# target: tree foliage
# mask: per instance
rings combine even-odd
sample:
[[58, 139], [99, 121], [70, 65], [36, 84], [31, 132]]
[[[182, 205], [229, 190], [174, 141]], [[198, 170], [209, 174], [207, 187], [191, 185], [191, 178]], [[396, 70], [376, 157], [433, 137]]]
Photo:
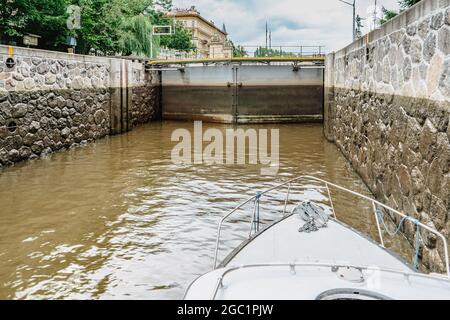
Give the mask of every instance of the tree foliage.
[[356, 34], [357, 38], [360, 38], [362, 35], [362, 29], [364, 26], [363, 22], [364, 18], [363, 18], [359, 15], [357, 15], [356, 18]]
[[233, 51], [233, 57], [244, 57], [248, 56], [248, 54], [244, 47], [239, 45], [237, 46], [231, 41], [230, 40]]
[[382, 7], [383, 16], [380, 20], [380, 24], [384, 24], [385, 23], [393, 18], [399, 14], [396, 11], [387, 9], [384, 7]]
[[64, 43], [66, 34], [65, 24], [67, 17], [66, 11], [67, 5], [67, 0], [0, 0], [0, 34], [5, 42], [16, 42], [20, 44], [22, 38], [26, 33], [30, 33], [38, 35], [42, 37], [41, 43], [41, 47], [46, 48], [53, 48], [58, 45]]
[[93, 50], [102, 52], [104, 54], [111, 54], [115, 53], [126, 52], [133, 47], [133, 42], [138, 54], [147, 54], [150, 50], [142, 50], [150, 45], [147, 43], [136, 46], [136, 40], [139, 39], [146, 42], [147, 37], [143, 37], [143, 33], [151, 33], [151, 29], [150, 18], [145, 16], [148, 9], [152, 4], [152, 0], [82, 0], [78, 4], [81, 8], [81, 30], [75, 32], [78, 39], [79, 52], [86, 54]]
[[407, 9], [411, 7], [417, 3], [421, 1], [422, 0], [400, 0], [399, 3], [401, 9], [403, 10]]
[[[21, 44], [22, 38], [27, 32], [41, 36], [39, 43], [39, 48], [64, 50], [68, 36], [77, 37], [77, 53], [87, 54], [93, 51], [106, 55], [118, 53], [127, 54], [133, 53], [138, 54], [150, 55], [152, 46], [158, 47], [160, 43], [168, 48], [187, 51], [193, 50], [192, 35], [179, 24], [174, 24], [173, 20], [164, 14], [172, 8], [172, 0], [33, 0], [0, 0], [0, 37], [3, 42]], [[81, 9], [81, 30], [68, 30], [66, 23], [69, 16], [67, 9], [71, 5], [78, 5]], [[152, 37], [152, 25], [174, 25], [176, 33], [172, 36]], [[163, 10], [157, 10], [157, 6]]]
[[[382, 7], [383, 16], [380, 20], [380, 24], [383, 24], [390, 20], [399, 14], [397, 11], [393, 10], [387, 9], [384, 7]], [[408, 9], [417, 3], [421, 1], [422, 0], [399, 0], [398, 3], [400, 7], [400, 13]]]
[[160, 7], [163, 11], [168, 12], [172, 10], [173, 6], [172, 0], [156, 0], [155, 4]]
[[27, 14], [29, 6], [29, 1], [25, 0], [19, 0], [11, 2], [10, 0], [0, 0], [0, 35], [4, 37], [15, 37], [23, 35], [25, 29], [27, 24]]
[[80, 5], [81, 11], [81, 30], [74, 30], [73, 34], [77, 37], [78, 47], [78, 52], [84, 54], [89, 53], [91, 49], [96, 50], [100, 50], [106, 54], [117, 50], [117, 46], [115, 34], [120, 25], [120, 10], [114, 4], [108, 0], [84, 0], [74, 4]]
[[152, 42], [153, 40], [151, 35], [152, 27], [150, 20], [147, 16], [141, 14], [130, 18], [131, 19], [125, 19], [120, 27], [120, 32], [118, 44], [120, 49], [124, 55], [129, 55], [133, 53], [144, 54], [151, 57], [153, 48]]
[[269, 48], [262, 47], [258, 47], [255, 52], [254, 55], [256, 57], [288, 57], [295, 56], [295, 53], [282, 50], [282, 47], [280, 50]]
[[[195, 47], [192, 42], [192, 36], [191, 32], [184, 28], [182, 24], [178, 22], [176, 24], [173, 19], [169, 17], [162, 11], [152, 10], [150, 13], [152, 25], [167, 26], [172, 26], [174, 29], [174, 34], [170, 36], [161, 36], [160, 45], [167, 48], [172, 49], [183, 51], [191, 51], [195, 49]], [[166, 0], [166, 7], [171, 9], [172, 5], [167, 5], [167, 2], [173, 3], [171, 0]]]

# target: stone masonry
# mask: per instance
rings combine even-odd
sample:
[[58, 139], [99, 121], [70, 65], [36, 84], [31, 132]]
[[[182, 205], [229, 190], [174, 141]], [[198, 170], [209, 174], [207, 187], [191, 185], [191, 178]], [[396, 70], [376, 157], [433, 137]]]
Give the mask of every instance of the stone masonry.
[[160, 104], [159, 92], [158, 90], [161, 79], [157, 72], [143, 72], [142, 68], [135, 68], [133, 71], [133, 81], [135, 84], [132, 89], [132, 99], [131, 122], [133, 127], [142, 124], [144, 124], [161, 117], [160, 112], [161, 110], [159, 106]]
[[[157, 85], [151, 73], [145, 73], [143, 64], [117, 59], [73, 55], [21, 48], [11, 48], [0, 46], [0, 168], [23, 160], [34, 159], [61, 150], [88, 143], [113, 133], [119, 133], [129, 130], [134, 126], [152, 120], [157, 114], [158, 105], [155, 98]], [[131, 103], [115, 97], [114, 92], [123, 87], [132, 93]], [[122, 123], [124, 119], [133, 118], [133, 124], [122, 126], [117, 130], [113, 130], [115, 125], [111, 118], [114, 113], [119, 115], [117, 123]], [[124, 65], [135, 72], [133, 77], [125, 78]], [[13, 58], [15, 64], [12, 68], [6, 65], [7, 58]], [[130, 116], [121, 114], [125, 106]]]
[[[449, 239], [450, 235], [450, 53], [450, 1], [424, 0], [415, 6], [373, 32], [342, 50], [327, 56], [326, 67], [325, 133], [328, 139], [334, 141], [378, 199], [391, 206], [417, 218], [422, 222], [440, 231]], [[424, 265], [434, 270], [443, 271], [445, 267], [442, 243], [428, 234], [423, 234], [421, 254]], [[404, 231], [413, 244], [415, 227], [408, 223]]]

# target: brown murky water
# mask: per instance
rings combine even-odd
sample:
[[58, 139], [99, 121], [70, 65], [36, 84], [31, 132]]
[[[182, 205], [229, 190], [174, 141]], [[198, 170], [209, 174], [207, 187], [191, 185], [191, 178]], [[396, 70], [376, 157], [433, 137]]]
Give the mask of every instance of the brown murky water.
[[[23, 164], [0, 171], [0, 298], [7, 299], [181, 299], [189, 283], [198, 276], [210, 270], [212, 266], [217, 223], [219, 218], [241, 201], [261, 190], [302, 174], [314, 175], [366, 194], [367, 189], [334, 145], [325, 141], [321, 125], [291, 125], [269, 126], [280, 129], [280, 171], [277, 177], [262, 177], [259, 166], [178, 166], [171, 163], [170, 156], [174, 144], [170, 140], [173, 129], [181, 128], [193, 129], [193, 123], [162, 122], [146, 125], [126, 135], [109, 138], [84, 147], [53, 155], [46, 159]], [[334, 197], [338, 214], [342, 220], [364, 232], [376, 236], [369, 204], [337, 193]], [[232, 241], [224, 242], [224, 251], [233, 249], [241, 236], [248, 234], [248, 219], [233, 219], [228, 233]], [[318, 199], [326, 199], [325, 192], [307, 191]], [[224, 130], [227, 126], [213, 125]]]

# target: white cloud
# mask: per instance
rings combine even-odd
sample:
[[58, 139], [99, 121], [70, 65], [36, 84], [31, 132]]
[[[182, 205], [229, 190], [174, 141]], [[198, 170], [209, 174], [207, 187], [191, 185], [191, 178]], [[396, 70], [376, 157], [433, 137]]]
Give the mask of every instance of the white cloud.
[[[352, 34], [352, 7], [336, 0], [246, 0], [174, 0], [174, 7], [187, 8], [194, 5], [206, 19], [213, 20], [219, 27], [225, 22], [230, 37], [236, 44], [245, 45], [263, 45], [265, 41], [265, 21], [268, 21], [272, 29], [273, 45], [325, 45], [328, 52], [339, 49], [351, 42]], [[367, 8], [374, 4], [375, 0], [357, 0], [357, 13], [364, 17], [368, 17]], [[397, 0], [377, 0], [378, 6], [383, 6], [394, 9], [398, 9]], [[365, 20], [365, 26], [371, 23]]]

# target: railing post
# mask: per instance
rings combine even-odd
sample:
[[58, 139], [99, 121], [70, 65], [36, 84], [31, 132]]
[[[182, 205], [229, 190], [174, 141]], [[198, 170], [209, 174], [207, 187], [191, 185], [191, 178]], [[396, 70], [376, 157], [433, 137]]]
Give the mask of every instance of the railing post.
[[214, 266], [213, 270], [215, 270], [217, 268], [217, 264], [218, 256], [219, 246], [221, 231], [221, 222], [218, 227], [218, 232], [216, 242], [215, 254], [214, 259]]
[[256, 214], [256, 208], [257, 204], [256, 200], [257, 202], [256, 198], [253, 206], [252, 215], [252, 219], [251, 221], [249, 234], [248, 239], [251, 239], [252, 234], [254, 227], [255, 220]]
[[283, 212], [283, 218], [286, 214], [287, 204], [288, 204], [290, 193], [291, 187], [291, 183], [289, 183], [289, 185], [285, 201]]
[[381, 244], [382, 247], [385, 247], [384, 241], [381, 228], [379, 219], [375, 202], [372, 201], [373, 209], [375, 215], [378, 231]]
[[331, 206], [333, 213], [335, 219], [337, 220], [337, 217], [334, 206], [331, 195], [330, 190], [328, 184], [329, 183], [325, 183], [329, 198]]
[[258, 233], [260, 229], [260, 199], [262, 194], [259, 192], [258, 192], [256, 197], [257, 203], [256, 217], [255, 226], [255, 232]]

